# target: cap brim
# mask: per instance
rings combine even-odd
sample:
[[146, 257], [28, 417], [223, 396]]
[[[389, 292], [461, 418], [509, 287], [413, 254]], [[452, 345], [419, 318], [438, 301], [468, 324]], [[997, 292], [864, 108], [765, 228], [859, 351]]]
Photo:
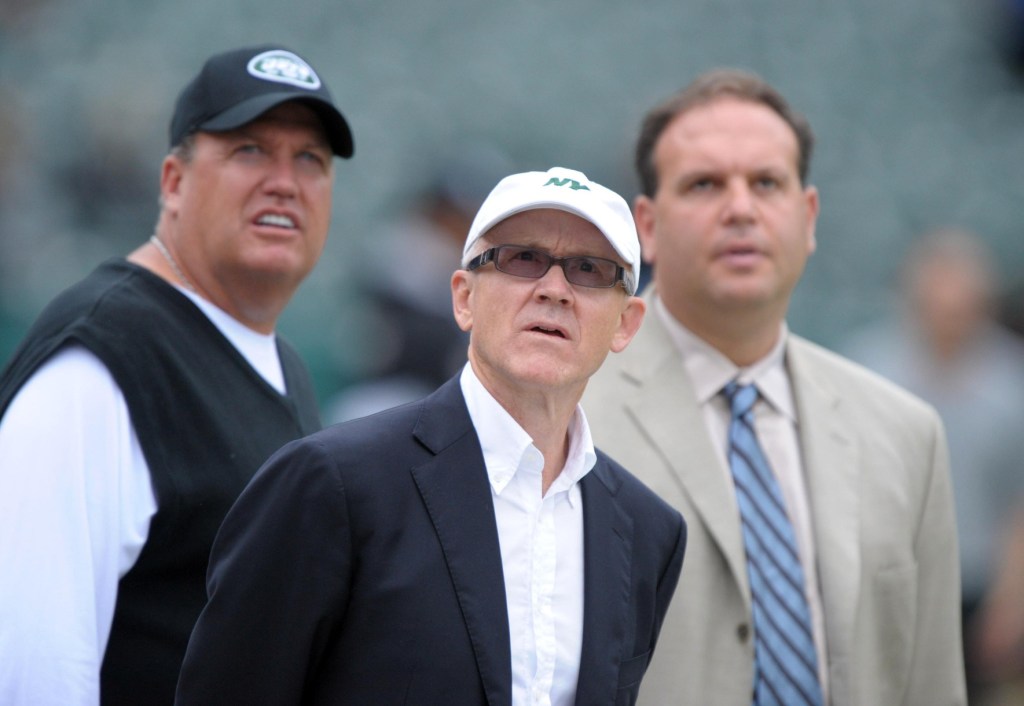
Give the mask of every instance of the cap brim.
[[231, 130], [245, 125], [269, 110], [285, 102], [294, 101], [302, 102], [310, 106], [320, 117], [333, 152], [337, 156], [348, 159], [354, 152], [354, 145], [351, 131], [347, 122], [340, 112], [329, 102], [315, 95], [304, 95], [293, 92], [280, 92], [258, 95], [242, 102], [197, 126], [197, 130], [212, 132]]

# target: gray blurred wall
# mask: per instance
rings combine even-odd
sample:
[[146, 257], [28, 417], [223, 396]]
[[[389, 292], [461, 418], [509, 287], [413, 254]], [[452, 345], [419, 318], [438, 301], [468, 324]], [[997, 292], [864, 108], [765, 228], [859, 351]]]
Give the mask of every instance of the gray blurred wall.
[[1024, 82], [1002, 49], [993, 0], [674, 0], [524, 2], [372, 0], [295, 2], [179, 0], [0, 0], [0, 310], [0, 361], [49, 297], [109, 256], [123, 254], [147, 238], [156, 216], [157, 183], [174, 96], [208, 54], [234, 46], [275, 41], [290, 45], [317, 66], [354, 128], [357, 156], [338, 166], [332, 234], [323, 261], [296, 297], [280, 327], [306, 354], [323, 397], [348, 383], [370, 351], [359, 349], [360, 307], [349, 285], [366, 247], [431, 175], [431, 168], [468, 140], [488, 140], [506, 149], [519, 169], [571, 166], [633, 198], [631, 148], [637, 125], [644, 110], [706, 69], [724, 64], [754, 70], [780, 87], [811, 120], [819, 139], [810, 177], [823, 194], [817, 249], [794, 302], [791, 328], [827, 345], [886, 309], [894, 268], [909, 240], [924, 228], [953, 222], [977, 231], [990, 241], [1010, 282], [1024, 269], [1021, 204], [1024, 193]]

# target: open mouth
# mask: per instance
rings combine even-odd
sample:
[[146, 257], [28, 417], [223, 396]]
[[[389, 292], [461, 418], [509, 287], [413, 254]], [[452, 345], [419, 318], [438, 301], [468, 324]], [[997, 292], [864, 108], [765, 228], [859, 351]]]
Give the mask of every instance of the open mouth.
[[563, 332], [557, 329], [553, 329], [540, 326], [535, 326], [530, 330], [551, 336], [565, 339], [564, 338], [566, 337]]
[[296, 227], [293, 219], [285, 215], [279, 214], [264, 214], [258, 218], [256, 222], [259, 225], [293, 229]]

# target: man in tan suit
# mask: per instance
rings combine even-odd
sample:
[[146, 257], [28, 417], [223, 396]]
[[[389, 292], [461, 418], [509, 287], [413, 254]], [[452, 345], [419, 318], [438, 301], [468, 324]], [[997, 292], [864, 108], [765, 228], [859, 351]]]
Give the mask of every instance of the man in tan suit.
[[809, 124], [770, 86], [751, 74], [725, 70], [708, 73], [647, 114], [636, 150], [642, 190], [634, 209], [645, 259], [653, 266], [653, 283], [645, 293], [649, 314], [629, 349], [608, 359], [589, 385], [583, 401], [598, 444], [683, 513], [690, 525], [687, 562], [639, 699], [649, 705], [747, 706], [772, 702], [763, 660], [764, 636], [765, 594], [778, 586], [759, 579], [751, 591], [750, 525], [741, 519], [740, 483], [732, 477], [733, 423], [723, 389], [730, 382], [757, 388], [752, 427], [781, 494], [799, 564], [809, 657], [805, 662], [817, 693], [802, 702], [866, 706], [965, 704], [959, 618], [959, 585], [956, 534], [944, 430], [935, 411], [897, 386], [789, 332], [784, 321], [790, 297], [814, 248], [819, 193], [806, 180], [813, 139]]

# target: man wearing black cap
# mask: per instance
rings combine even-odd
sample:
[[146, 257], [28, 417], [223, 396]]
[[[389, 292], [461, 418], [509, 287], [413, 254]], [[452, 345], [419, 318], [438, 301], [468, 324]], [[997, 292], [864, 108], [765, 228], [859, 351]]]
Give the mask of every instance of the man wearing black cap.
[[320, 255], [329, 227], [334, 157], [350, 158], [354, 148], [349, 127], [314, 69], [304, 59], [277, 46], [233, 50], [210, 58], [178, 98], [170, 130], [171, 151], [161, 166], [161, 213], [151, 239], [124, 259], [110, 260], [56, 298], [41, 315], [0, 376], [0, 560], [5, 578], [0, 585], [0, 704], [170, 704], [190, 631], [205, 601], [205, 576], [210, 543], [227, 509], [262, 462], [282, 444], [320, 428], [312, 383], [296, 352], [274, 334], [277, 318]]

